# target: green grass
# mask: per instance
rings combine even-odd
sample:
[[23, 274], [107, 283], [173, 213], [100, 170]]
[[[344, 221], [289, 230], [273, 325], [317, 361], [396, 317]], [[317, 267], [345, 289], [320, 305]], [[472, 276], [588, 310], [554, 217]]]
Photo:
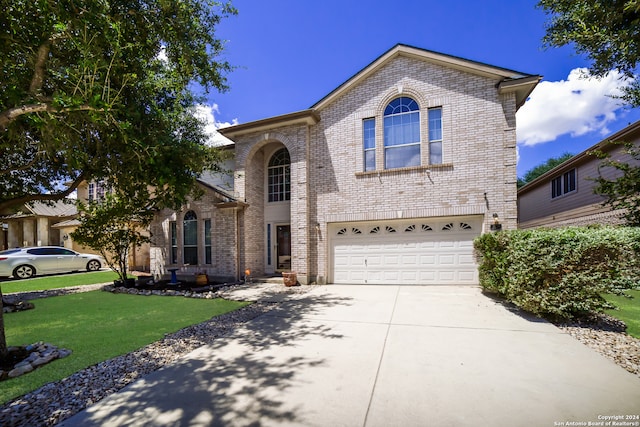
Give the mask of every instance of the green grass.
[[627, 324], [627, 333], [632, 336], [640, 339], [640, 290], [628, 291], [625, 292], [633, 298], [614, 295], [605, 295], [605, 299], [609, 302], [614, 304], [619, 309], [615, 310], [607, 310], [606, 313], [623, 321]]
[[128, 353], [163, 338], [164, 334], [173, 332], [190, 325], [200, 323], [218, 315], [244, 307], [247, 303], [215, 299], [211, 300], [160, 296], [142, 296], [93, 291], [43, 299], [33, 300], [35, 310], [4, 314], [7, 345], [25, 345], [40, 341], [44, 341], [74, 351], [68, 358], [56, 360], [28, 374], [0, 383], [0, 404], [34, 390], [49, 382], [60, 380], [82, 369], [117, 356]]
[[117, 274], [112, 271], [101, 271], [97, 272], [86, 272], [51, 276], [37, 277], [32, 279], [12, 280], [0, 282], [0, 286], [3, 293], [21, 292], [45, 290], [83, 285], [112, 282], [118, 278]]

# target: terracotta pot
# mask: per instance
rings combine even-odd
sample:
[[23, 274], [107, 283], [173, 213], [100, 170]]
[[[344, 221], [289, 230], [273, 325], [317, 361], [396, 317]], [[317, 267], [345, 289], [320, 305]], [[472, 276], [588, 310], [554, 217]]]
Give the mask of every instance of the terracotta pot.
[[197, 274], [196, 277], [196, 285], [201, 286], [206, 286], [208, 283], [208, 276], [205, 274]]
[[293, 272], [283, 272], [282, 274], [285, 286], [295, 286], [297, 283], [297, 273]]

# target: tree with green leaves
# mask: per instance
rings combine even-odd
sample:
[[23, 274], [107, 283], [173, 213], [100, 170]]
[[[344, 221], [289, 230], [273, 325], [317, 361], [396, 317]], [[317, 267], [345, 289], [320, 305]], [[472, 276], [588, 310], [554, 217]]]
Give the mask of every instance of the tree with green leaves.
[[155, 212], [147, 208], [146, 204], [137, 205], [126, 199], [119, 198], [112, 193], [108, 193], [102, 200], [86, 204], [80, 203], [81, 224], [71, 235], [74, 241], [98, 251], [112, 270], [118, 274], [120, 280], [124, 283], [128, 276], [128, 260], [130, 251], [150, 241], [150, 236], [147, 231]]
[[[28, 0], [0, 0], [0, 154], [0, 212], [37, 200], [44, 201], [63, 200], [85, 180], [105, 181], [122, 200], [135, 200], [147, 209], [179, 206], [194, 192], [196, 179], [206, 169], [217, 170], [222, 152], [209, 146], [203, 122], [195, 114], [200, 98], [193, 92], [194, 82], [205, 92], [227, 89], [226, 75], [234, 68], [227, 62], [219, 59], [224, 50], [224, 42], [216, 37], [215, 29], [222, 19], [238, 13], [228, 0], [68, 0], [50, 1]], [[6, 354], [5, 330], [0, 327], [0, 354]]]
[[623, 94], [621, 98], [632, 107], [640, 107], [640, 83], [637, 79], [637, 75], [640, 58], [640, 0], [593, 0], [587, 1], [565, 0], [540, 0], [538, 4], [550, 16], [546, 26], [546, 33], [543, 39], [544, 45], [548, 47], [559, 47], [572, 44], [579, 54], [586, 55], [591, 62], [589, 70], [591, 75], [602, 77], [612, 70], [620, 72], [622, 77], [629, 80], [630, 84], [622, 88]]
[[518, 188], [523, 186], [552, 169], [574, 156], [570, 153], [566, 152], [561, 155], [561, 156], [549, 159], [543, 163], [527, 171], [522, 178], [518, 178], [517, 184]]
[[594, 179], [595, 183], [594, 192], [608, 198], [602, 203], [606, 206], [610, 206], [612, 210], [621, 210], [626, 225], [640, 227], [640, 147], [631, 143], [623, 143], [624, 151], [632, 157], [635, 161], [635, 165], [613, 159], [607, 154], [600, 151], [594, 151], [593, 153], [602, 159], [599, 167], [599, 171], [605, 168], [612, 168], [619, 172], [619, 176], [615, 179], [606, 179], [601, 172], [599, 177]]
[[83, 180], [93, 179], [106, 181], [122, 193], [134, 196], [153, 190], [153, 202], [179, 206], [191, 190], [198, 174], [217, 164], [220, 152], [208, 146], [203, 124], [194, 114], [199, 100], [192, 90], [194, 81], [205, 90], [227, 90], [226, 76], [233, 66], [218, 59], [223, 51], [224, 42], [216, 38], [215, 29], [222, 18], [237, 13], [230, 3], [207, 0], [136, 0], [118, 1], [62, 0], [58, 1], [0, 0], [0, 99], [0, 204], [0, 211], [36, 200], [60, 200], [72, 193]]

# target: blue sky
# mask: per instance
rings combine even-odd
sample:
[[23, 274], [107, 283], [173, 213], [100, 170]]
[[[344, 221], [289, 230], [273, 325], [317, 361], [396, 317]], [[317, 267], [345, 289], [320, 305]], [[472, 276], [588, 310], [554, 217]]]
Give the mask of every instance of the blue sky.
[[239, 68], [227, 77], [231, 88], [226, 94], [211, 92], [206, 99], [216, 128], [236, 123], [243, 123], [306, 109], [396, 44], [402, 43], [526, 73], [542, 75], [544, 79], [518, 113], [518, 176], [549, 158], [568, 152], [576, 154], [640, 118], [640, 109], [630, 110], [622, 107], [609, 96], [619, 83], [613, 75], [601, 81], [579, 78], [579, 69], [589, 65], [585, 58], [577, 55], [571, 47], [542, 49], [542, 40], [547, 15], [531, 0], [436, 1], [426, 0], [378, 1], [340, 0], [234, 0], [239, 15], [222, 20], [217, 31], [217, 37], [227, 40], [224, 58]]

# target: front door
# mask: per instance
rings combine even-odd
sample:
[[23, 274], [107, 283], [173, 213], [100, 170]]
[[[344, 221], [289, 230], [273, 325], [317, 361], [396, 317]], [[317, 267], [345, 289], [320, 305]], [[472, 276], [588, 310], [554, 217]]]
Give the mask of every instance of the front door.
[[291, 240], [290, 225], [276, 225], [276, 232], [277, 243], [276, 250], [276, 271], [284, 271], [291, 270]]

